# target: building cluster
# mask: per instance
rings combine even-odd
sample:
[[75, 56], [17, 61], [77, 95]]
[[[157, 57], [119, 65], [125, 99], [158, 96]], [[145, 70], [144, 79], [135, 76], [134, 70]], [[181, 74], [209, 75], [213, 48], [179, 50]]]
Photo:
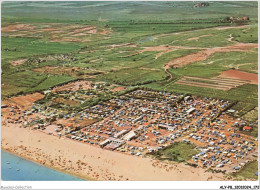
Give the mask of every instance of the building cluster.
[[[31, 110], [23, 111], [14, 106], [10, 108], [10, 111], [6, 118], [8, 122], [15, 122], [15, 118], [27, 125], [31, 125], [34, 129], [38, 129], [49, 134], [61, 136], [93, 145], [105, 149], [118, 151], [137, 156], [141, 156], [151, 152], [159, 150], [166, 146], [179, 142], [193, 143], [200, 152], [199, 154], [193, 156], [188, 163], [201, 167], [212, 168], [224, 171], [235, 171], [241, 168], [254, 157], [257, 157], [257, 140], [251, 136], [240, 133], [244, 130], [252, 130], [258, 123], [248, 123], [239, 119], [233, 118], [227, 114], [230, 102], [217, 99], [178, 95], [170, 93], [141, 90], [136, 90], [108, 100], [96, 105], [87, 107], [81, 111], [73, 112], [61, 112], [62, 108], [54, 108], [45, 104], [34, 104]], [[98, 92], [89, 90], [84, 92], [86, 96], [97, 96]], [[76, 99], [78, 92], [67, 92]], [[104, 86], [102, 89], [96, 88], [96, 90], [105, 90]]]

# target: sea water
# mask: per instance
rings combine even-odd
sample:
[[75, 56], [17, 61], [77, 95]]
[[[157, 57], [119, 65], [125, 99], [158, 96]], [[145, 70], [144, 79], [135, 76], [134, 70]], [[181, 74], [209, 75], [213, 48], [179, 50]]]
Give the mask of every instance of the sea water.
[[60, 172], [33, 162], [14, 155], [2, 150], [1, 151], [1, 176], [2, 180], [7, 181], [83, 181], [83, 180], [67, 174]]

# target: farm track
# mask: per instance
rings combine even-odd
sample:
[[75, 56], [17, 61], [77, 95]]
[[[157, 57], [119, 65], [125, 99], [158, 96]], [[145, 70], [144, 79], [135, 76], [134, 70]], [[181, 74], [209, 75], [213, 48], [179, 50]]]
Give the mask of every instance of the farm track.
[[169, 70], [165, 68], [164, 71], [165, 69], [166, 74], [168, 74], [170, 78], [169, 79], [170, 81], [173, 77], [173, 75], [168, 71]]
[[193, 47], [177, 46], [160, 45], [160, 46], [145, 47], [141, 47], [145, 49], [139, 51], [137, 54], [149, 51], [161, 51], [160, 53], [156, 54], [155, 60], [156, 59], [157, 59], [164, 54], [174, 51], [181, 50], [196, 50], [194, 49], [203, 50], [207, 48]]
[[187, 41], [193, 41], [193, 40], [197, 41], [201, 38], [213, 36], [214, 35], [208, 34], [210, 35], [202, 35], [197, 37], [193, 37], [186, 40]]
[[[220, 26], [207, 28], [199, 29], [192, 30], [191, 32], [202, 31], [210, 30], [214, 29], [219, 30], [224, 30], [238, 28], [247, 28], [251, 26], [249, 25], [243, 25], [241, 26]], [[170, 36], [175, 35], [184, 34], [188, 32], [186, 31], [180, 31], [182, 32], [178, 32], [167, 34], [161, 34], [153, 37], [157, 38]]]

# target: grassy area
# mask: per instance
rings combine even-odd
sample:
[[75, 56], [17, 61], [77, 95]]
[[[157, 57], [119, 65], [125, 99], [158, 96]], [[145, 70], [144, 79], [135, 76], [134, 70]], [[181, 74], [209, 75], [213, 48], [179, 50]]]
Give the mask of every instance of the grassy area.
[[151, 70], [148, 68], [140, 69], [142, 68], [133, 68], [131, 69], [124, 69], [117, 71], [111, 72], [107, 74], [103, 75], [101, 75], [98, 77], [100, 81], [101, 80], [111, 82], [113, 82], [117, 84], [126, 85], [138, 85], [150, 83], [162, 80], [164, 80], [168, 77], [164, 71], [162, 70]]
[[[9, 61], [16, 60], [17, 60], [34, 56], [46, 55], [53, 54], [62, 53], [66, 53], [78, 50], [82, 45], [81, 43], [59, 42], [50, 42], [39, 39], [33, 38], [27, 38], [15, 37], [17, 38], [2, 37], [1, 40], [1, 52], [2, 50], [1, 59], [1, 64], [2, 72], [7, 74], [10, 73], [16, 72], [24, 65], [18, 66], [12, 66]], [[27, 67], [26, 67], [22, 69], [27, 69]], [[50, 63], [46, 63], [44, 64], [48, 64]]]
[[214, 89], [204, 88], [192, 86], [181, 85], [173, 83], [171, 83], [167, 86], [161, 86], [160, 82], [156, 83], [149, 84], [144, 86], [152, 89], [166, 91], [178, 93], [191, 94], [198, 95], [196, 96], [208, 97], [224, 99], [232, 101], [237, 101], [251, 103], [257, 105], [258, 99], [258, 86], [256, 85], [251, 84], [247, 84], [233, 88], [227, 91], [218, 90]]
[[[145, 20], [147, 21], [112, 21], [107, 23], [108, 27], [111, 27], [114, 31], [119, 32], [126, 32], [124, 31], [133, 32], [142, 32], [148, 34], [154, 34], [169, 33], [199, 29], [208, 28], [218, 26], [229, 25], [231, 24], [225, 23], [221, 23], [216, 20], [218, 19], [204, 19], [200, 20], [194, 20], [172, 21], [168, 21], [162, 22], [154, 21]], [[139, 41], [137, 42], [141, 44], [151, 40], [153, 39], [148, 36], [145, 38], [137, 40]]]
[[28, 90], [28, 92], [30, 92], [46, 90], [54, 86], [59, 85], [64, 83], [68, 83], [68, 82], [76, 80], [77, 79], [69, 76], [52, 75], [49, 75], [46, 80], [43, 81], [39, 84], [33, 88]]
[[27, 38], [15, 37], [17, 38], [2, 37], [1, 40], [1, 44], [2, 55], [1, 59], [15, 60], [15, 59], [28, 57], [37, 55], [48, 54], [62, 53], [66, 53], [77, 50], [78, 49], [83, 45], [79, 43], [63, 42], [49, 42], [34, 38]]
[[[143, 42], [138, 46], [156, 46], [165, 44], [172, 45], [192, 47], [199, 47], [204, 48], [225, 46], [234, 44], [234, 42], [256, 43], [258, 42], [257, 29], [257, 25], [249, 25], [243, 28], [229, 28], [221, 30], [216, 30], [216, 26], [213, 28], [199, 29], [191, 30], [186, 32], [174, 33], [170, 33], [161, 35], [157, 35], [151, 40]], [[229, 41], [230, 35], [233, 37], [231, 41]]]
[[[49, 3], [45, 2], [3, 2], [3, 9], [2, 13], [4, 18], [9, 19], [9, 22], [14, 20], [31, 22], [35, 20], [39, 22], [39, 20], [52, 20], [52, 22], [86, 22], [86, 20], [96, 20], [99, 18], [100, 22], [116, 21], [120, 20], [124, 21], [131, 20], [137, 20], [141, 21], [146, 20], [151, 21], [155, 20], [160, 21], [171, 21], [191, 19], [204, 19], [217, 18], [221, 17], [246, 15], [250, 17], [251, 20], [257, 20], [257, 2], [210, 2], [210, 6], [199, 8], [192, 8], [196, 2], [185, 2], [185, 3], [176, 1], [172, 2], [144, 2], [139, 2], [65, 2], [53, 2]], [[58, 10], [67, 10], [65, 11], [56, 11]]]
[[248, 43], [257, 43], [258, 41], [258, 28], [256, 27], [252, 27], [245, 30], [235, 31], [232, 33], [232, 37], [233, 36], [235, 41], [239, 42]]
[[218, 76], [221, 72], [229, 69], [234, 68], [244, 71], [255, 73], [258, 69], [258, 53], [254, 51], [250, 52], [236, 52], [220, 53], [216, 53], [214, 54], [204, 61], [196, 62], [177, 69], [171, 69], [170, 71], [174, 74], [191, 76], [198, 77], [207, 78], [211, 78], [215, 76]]
[[[217, 53], [211, 56], [207, 60], [187, 65], [177, 69], [168, 70], [174, 77], [170, 80], [164, 70], [164, 64], [173, 59], [198, 52], [205, 48], [231, 45], [237, 42], [250, 43], [257, 43], [257, 2], [251, 2], [211, 2], [209, 7], [193, 8], [195, 2], [65, 2], [41, 2], [37, 3], [31, 2], [3, 2], [2, 27], [16, 23], [26, 23], [35, 29], [19, 30], [15, 32], [2, 32], [2, 57], [1, 61], [2, 75], [2, 92], [3, 97], [17, 94], [44, 90], [59, 84], [67, 82], [88, 74], [99, 73], [90, 80], [103, 81], [125, 85], [138, 85], [158, 90], [227, 99], [231, 101], [239, 101], [235, 108], [239, 111], [239, 116], [243, 116], [257, 105], [257, 85], [245, 85], [226, 91], [180, 85], [175, 84], [174, 81], [186, 75], [205, 78], [210, 78], [219, 74], [223, 71], [233, 67], [248, 72], [257, 73], [258, 67], [258, 53], [256, 48], [247, 52], [239, 52]], [[249, 16], [250, 20], [245, 27], [226, 28], [220, 31], [218, 26], [237, 26], [237, 23], [224, 23], [223, 19], [230, 16], [237, 17]], [[163, 51], [152, 51], [140, 53], [141, 50], [148, 46], [182, 46], [189, 47], [189, 49], [180, 49], [162, 54], [160, 57], [155, 57]], [[63, 71], [44, 71], [45, 66], [57, 66], [69, 68], [80, 67], [79, 72]], [[11, 66], [10, 61], [16, 60], [26, 58], [34, 61], [17, 66]], [[95, 27], [98, 31], [85, 36], [81, 34], [87, 25]], [[37, 62], [44, 55], [51, 55], [55, 58], [42, 62]], [[58, 54], [69, 54], [67, 59], [57, 59]], [[64, 42], [58, 38], [65, 40], [78, 38], [78, 42]], [[100, 34], [104, 30], [110, 31], [106, 34]], [[51, 42], [51, 39], [59, 39], [55, 42]], [[75, 30], [79, 31], [75, 37]], [[19, 34], [20, 38], [13, 36]], [[57, 9], [62, 10], [57, 13]]]
[[239, 102], [237, 104], [232, 107], [232, 109], [237, 110], [235, 111], [239, 111], [238, 115], [237, 113], [236, 116], [241, 117], [243, 116], [248, 112], [254, 109], [256, 105], [252, 104], [254, 103]]
[[[153, 59], [150, 63], [149, 61], [145, 66], [151, 68], [155, 68], [162, 69], [164, 68], [164, 64], [170, 61], [171, 60], [184, 56], [195, 53], [201, 50], [197, 49], [179, 49], [181, 50], [177, 50], [170, 52], [168, 52], [163, 54], [159, 57], [157, 59]], [[154, 52], [157, 54], [162, 52], [157, 51], [159, 52]]]
[[257, 172], [258, 172], [258, 161], [254, 161], [247, 164], [247, 165], [243, 167], [240, 171], [232, 175], [237, 178], [241, 178], [242, 177], [244, 179], [253, 179], [257, 180], [258, 178], [259, 177], [254, 174]]
[[11, 74], [6, 74], [2, 75], [2, 85], [3, 83], [1, 93], [2, 93], [2, 97], [5, 97], [18, 94], [19, 93], [24, 94], [32, 92], [45, 90], [54, 86], [57, 85], [71, 81], [77, 79], [69, 76], [49, 75], [44, 74], [40, 74], [36, 72], [28, 71], [24, 71], [22, 72], [18, 72]]
[[255, 107], [255, 108], [244, 115], [243, 116], [242, 118], [249, 121], [254, 121], [258, 119], [258, 107]]
[[[30, 68], [25, 65], [15, 66], [10, 65], [10, 61], [24, 58], [28, 58], [33, 56], [46, 55], [60, 53], [67, 53], [79, 49], [83, 45], [79, 43], [75, 43], [61, 42], [62, 43], [54, 42], [49, 42], [38, 39], [32, 38], [14, 38], [2, 37], [2, 44], [1, 48], [2, 52], [2, 65], [1, 63], [2, 70], [2, 74], [1, 79], [2, 89], [1, 93], [3, 97], [20, 93], [26, 93], [43, 90], [47, 89], [55, 85], [70, 81], [76, 79], [68, 76], [58, 76], [42, 74], [38, 73], [28, 70]], [[55, 64], [54, 63], [47, 62], [41, 65]]]
[[26, 93], [24, 92], [33, 88], [48, 78], [47, 77], [46, 75], [42, 75], [29, 71], [22, 71], [24, 72], [19, 72], [11, 74], [8, 73], [1, 76], [2, 78], [2, 82], [1, 80], [2, 86], [1, 91], [2, 97], [5, 97], [10, 95], [14, 95], [18, 93]]
[[168, 160], [172, 161], [181, 162], [187, 161], [193, 157], [191, 156], [193, 156], [199, 153], [199, 151], [194, 149], [195, 147], [195, 145], [186, 143], [182, 143], [180, 142], [172, 145], [170, 145], [161, 149], [161, 150], [151, 153], [151, 155], [156, 157], [157, 159], [162, 160]]

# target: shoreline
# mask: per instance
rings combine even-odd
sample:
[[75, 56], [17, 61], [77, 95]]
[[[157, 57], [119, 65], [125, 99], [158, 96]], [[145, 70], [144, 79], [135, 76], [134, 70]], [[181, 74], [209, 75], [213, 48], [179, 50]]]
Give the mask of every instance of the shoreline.
[[77, 175], [71, 172], [71, 173], [60, 169], [58, 168], [52, 167], [48, 165], [43, 165], [38, 162], [37, 162], [34, 160], [27, 157], [25, 157], [15, 153], [16, 152], [12, 152], [8, 150], [4, 149], [1, 146], [1, 150], [2, 150], [9, 153], [22, 159], [24, 159], [28, 161], [32, 162], [38, 165], [43, 166], [56, 171], [70, 175], [77, 178], [81, 179], [85, 181], [97, 181], [94, 179], [88, 178], [85, 176], [83, 176]]
[[[146, 157], [140, 157], [128, 155], [113, 151], [106, 150], [83, 143], [81, 143], [64, 138], [59, 139], [58, 137], [42, 133], [38, 131], [22, 128], [18, 126], [8, 126], [2, 125], [2, 137], [1, 148], [6, 151], [18, 156], [61, 172], [86, 180], [117, 181], [125, 180], [138, 181], [200, 181], [213, 180], [217, 181], [221, 180], [225, 180], [223, 174], [215, 174], [208, 172], [201, 168], [193, 168], [182, 163], [177, 163], [163, 162]], [[13, 134], [20, 134], [14, 136]]]

